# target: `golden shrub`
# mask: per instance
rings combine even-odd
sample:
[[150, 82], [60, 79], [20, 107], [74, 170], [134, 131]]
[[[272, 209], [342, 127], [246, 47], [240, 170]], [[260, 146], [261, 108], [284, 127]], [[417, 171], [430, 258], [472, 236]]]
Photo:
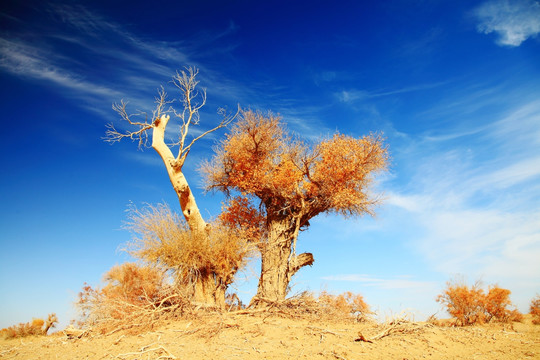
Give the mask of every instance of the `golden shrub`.
[[530, 314], [531, 314], [533, 318], [532, 320], [533, 324], [540, 325], [540, 295], [537, 295], [536, 297], [531, 300], [530, 307]]
[[249, 243], [250, 238], [242, 228], [224, 225], [219, 219], [210, 224], [207, 236], [197, 237], [187, 226], [183, 218], [173, 213], [167, 205], [162, 204], [155, 206], [150, 205], [140, 210], [135, 209], [131, 210], [127, 228], [134, 233], [134, 238], [127, 248], [130, 254], [148, 263], [160, 266], [175, 273], [177, 283], [181, 284], [192, 281], [193, 277], [199, 274], [213, 274], [221, 279], [227, 285], [231, 283], [237, 270], [244, 266], [250, 254], [252, 249]]
[[456, 281], [447, 282], [447, 288], [438, 296], [436, 300], [445, 306], [449, 314], [456, 319], [456, 323], [462, 326], [480, 324], [486, 323], [492, 321], [503, 322], [520, 321], [523, 316], [515, 309], [510, 309], [513, 305], [509, 298], [510, 290], [504, 289], [496, 285], [490, 286], [487, 293], [481, 288], [480, 282], [476, 282], [471, 288], [462, 282]]
[[55, 327], [58, 321], [56, 314], [52, 313], [53, 314], [49, 314], [47, 320], [44, 320], [40, 318], [33, 319], [31, 322], [26, 323], [22, 323], [0, 330], [0, 336], [5, 339], [16, 338], [37, 335], [46, 335], [49, 330], [50, 329]]
[[166, 273], [154, 267], [140, 265], [133, 263], [127, 263], [112, 267], [104, 276], [104, 286], [94, 288], [86, 284], [78, 295], [78, 300], [76, 304], [80, 312], [80, 318], [78, 325], [82, 327], [91, 327], [103, 333], [109, 330], [137, 324], [152, 327], [155, 321], [170, 315], [179, 309], [181, 315], [187, 301], [180, 291], [169, 284]]

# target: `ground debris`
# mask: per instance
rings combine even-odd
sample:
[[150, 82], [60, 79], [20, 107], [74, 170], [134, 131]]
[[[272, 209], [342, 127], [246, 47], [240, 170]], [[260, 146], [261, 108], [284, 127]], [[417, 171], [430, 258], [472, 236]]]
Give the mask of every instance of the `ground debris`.
[[115, 359], [127, 359], [130, 357], [135, 357], [135, 359], [138, 359], [140, 355], [151, 353], [155, 353], [160, 356], [154, 359], [178, 359], [171, 352], [162, 345], [158, 345], [154, 347], [151, 347], [155, 344], [150, 344], [143, 347], [137, 352], [130, 352], [116, 355]]
[[84, 337], [89, 337], [92, 331], [89, 327], [89, 329], [78, 329], [70, 325], [70, 326], [66, 328], [63, 332], [69, 340], [80, 339]]

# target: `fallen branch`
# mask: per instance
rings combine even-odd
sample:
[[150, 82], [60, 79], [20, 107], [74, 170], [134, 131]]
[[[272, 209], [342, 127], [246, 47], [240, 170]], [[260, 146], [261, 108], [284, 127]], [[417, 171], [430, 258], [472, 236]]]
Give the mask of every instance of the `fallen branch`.
[[177, 359], [176, 355], [175, 357], [169, 350], [167, 350], [164, 346], [160, 345], [157, 347], [148, 349], [144, 349], [149, 346], [147, 346], [143, 347], [140, 352], [133, 352], [121, 354], [118, 355], [114, 358], [122, 358], [122, 359], [129, 356], [133, 356], [140, 355], [151, 352], [160, 351], [164, 351], [167, 355], [164, 357], [163, 355], [158, 357], [157, 359]]
[[134, 327], [141, 326], [144, 324], [128, 324], [121, 326], [111, 331], [104, 335], [107, 336], [111, 335], [119, 331], [126, 330]]
[[70, 339], [79, 339], [85, 336], [88, 336], [92, 330], [90, 329], [83, 330], [81, 329], [77, 329], [72, 326], [68, 326], [63, 332], [69, 340]]
[[368, 339], [360, 332], [358, 332], [358, 339], [357, 337], [354, 341], [358, 342], [361, 341], [371, 343], [372, 343], [374, 342]]
[[399, 320], [393, 321], [388, 325], [378, 334], [368, 339], [359, 332], [358, 333], [358, 337], [353, 341], [361, 341], [371, 343], [376, 340], [379, 340], [393, 333], [409, 333], [415, 331], [419, 329], [427, 326], [431, 326], [430, 324], [420, 325], [414, 323], [410, 323], [401, 319]]

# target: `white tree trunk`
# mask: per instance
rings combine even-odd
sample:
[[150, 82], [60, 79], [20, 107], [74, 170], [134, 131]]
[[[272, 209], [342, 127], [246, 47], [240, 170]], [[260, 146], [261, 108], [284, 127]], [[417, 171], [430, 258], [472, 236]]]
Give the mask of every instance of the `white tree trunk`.
[[183, 162], [184, 158], [175, 158], [170, 149], [164, 142], [165, 129], [169, 120], [169, 115], [162, 115], [160, 119], [155, 122], [152, 138], [152, 146], [161, 157], [165, 165], [171, 182], [178, 197], [183, 214], [191, 231], [198, 236], [204, 236], [206, 230], [207, 224], [202, 217], [188, 183], [182, 171]]

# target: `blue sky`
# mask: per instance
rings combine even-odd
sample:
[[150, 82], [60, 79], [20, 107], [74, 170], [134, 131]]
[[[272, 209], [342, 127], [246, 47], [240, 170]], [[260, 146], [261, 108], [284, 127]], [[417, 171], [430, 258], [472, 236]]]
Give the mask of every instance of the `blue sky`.
[[[336, 2], [254, 1], [145, 2], [129, 1], [3, 1], [0, 10], [0, 84], [4, 136], [0, 144], [0, 328], [56, 311], [63, 325], [75, 316], [72, 304], [84, 281], [96, 286], [110, 266], [130, 260], [121, 249], [131, 236], [121, 228], [129, 204], [166, 202], [178, 210], [177, 200], [158, 155], [152, 150], [138, 151], [136, 143], [124, 142], [111, 146], [102, 141], [107, 123], [120, 120], [110, 105], [125, 98], [134, 109], [150, 110], [159, 85], [169, 88], [172, 75], [185, 66], [199, 67], [201, 85], [207, 89], [208, 101], [201, 115], [201, 131], [218, 123], [217, 107], [269, 110], [282, 115], [290, 130], [313, 142], [336, 131], [359, 137], [372, 131], [384, 131], [392, 157], [391, 170], [378, 178], [377, 189], [385, 197], [374, 218], [345, 219], [334, 216], [319, 216], [299, 238], [298, 249], [314, 253], [314, 267], [301, 270], [293, 280], [293, 294], [302, 290], [361, 293], [382, 318], [406, 310], [421, 318], [441, 310], [435, 299], [450, 278], [460, 274], [472, 282], [478, 279], [512, 290], [511, 298], [523, 312], [540, 289], [540, 2], [532, 0]], [[195, 145], [184, 168], [205, 217], [217, 215], [223, 197], [202, 192], [197, 163], [212, 156], [212, 146], [225, 133], [217, 132]], [[239, 278], [236, 289], [246, 301], [256, 292], [257, 264], [252, 264]]]

